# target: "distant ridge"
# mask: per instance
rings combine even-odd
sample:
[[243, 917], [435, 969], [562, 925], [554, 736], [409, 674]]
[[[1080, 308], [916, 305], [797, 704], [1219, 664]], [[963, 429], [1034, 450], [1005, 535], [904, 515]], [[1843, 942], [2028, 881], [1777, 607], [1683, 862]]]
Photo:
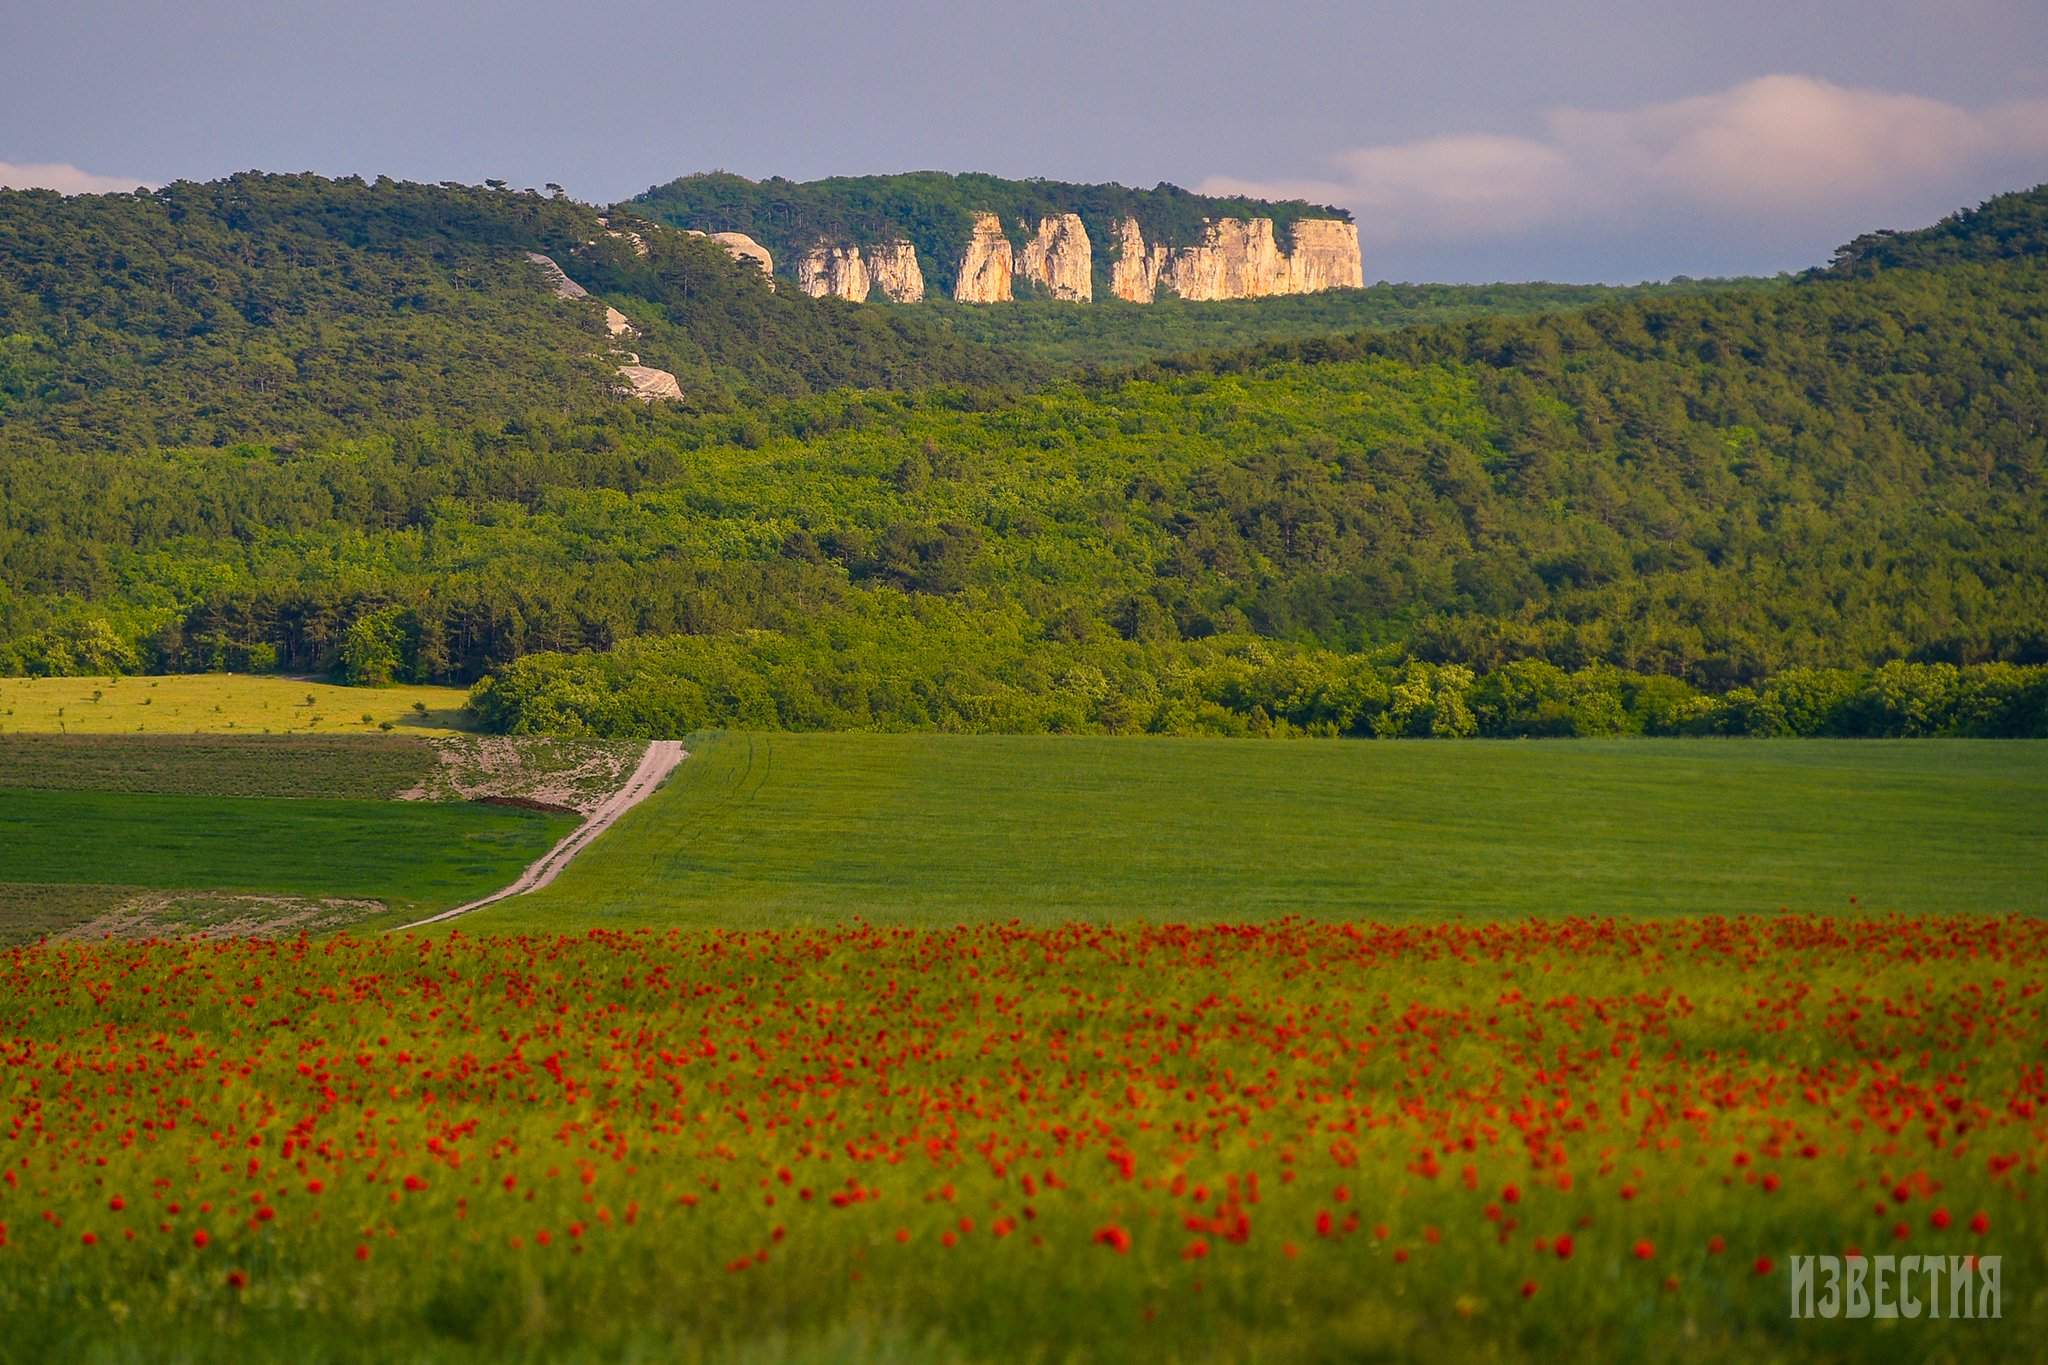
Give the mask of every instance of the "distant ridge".
[[698, 231], [742, 233], [766, 246], [784, 274], [809, 293], [863, 300], [873, 295], [913, 303], [931, 290], [963, 302], [994, 303], [1032, 296], [1079, 302], [1108, 298], [1144, 304], [1162, 296], [1214, 300], [1301, 294], [1364, 284], [1355, 226], [1344, 209], [1314, 203], [1198, 195], [1165, 182], [1147, 191], [1117, 185], [927, 172], [797, 182], [779, 178], [757, 181], [716, 171], [683, 177], [645, 192], [631, 206], [672, 225]]

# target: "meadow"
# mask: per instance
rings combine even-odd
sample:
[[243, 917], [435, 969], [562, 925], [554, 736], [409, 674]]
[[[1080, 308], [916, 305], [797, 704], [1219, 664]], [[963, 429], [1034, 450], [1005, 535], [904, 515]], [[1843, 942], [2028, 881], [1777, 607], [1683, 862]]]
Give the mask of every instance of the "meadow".
[[390, 728], [411, 735], [449, 734], [469, 730], [464, 690], [449, 687], [400, 685], [378, 688], [347, 687], [299, 678], [229, 674], [184, 674], [160, 676], [94, 677], [0, 677], [0, 734], [33, 733], [90, 734], [137, 733], [375, 734]]
[[[2048, 1129], [2040, 1056], [2048, 925], [2033, 917], [1787, 916], [1474, 923], [907, 928], [70, 945], [0, 953], [0, 1128], [9, 1158], [0, 1195], [0, 1359], [31, 1361], [837, 1361], [1547, 1359], [2034, 1360], [2048, 1295], [2048, 1226], [2035, 1206]], [[1998, 1256], [1999, 1318], [1956, 1322], [1944, 1280], [1940, 1320], [1791, 1321], [1787, 1313], [1790, 1254]]]
[[490, 932], [636, 926], [788, 927], [865, 921], [937, 925], [991, 921], [1255, 920], [1288, 913], [1334, 919], [1521, 916], [1845, 912], [1856, 906], [1910, 913], [2048, 911], [2041, 830], [2048, 827], [2048, 772], [2037, 745], [1984, 741], [1270, 742], [1145, 738], [722, 733], [690, 739], [691, 759], [545, 890], [482, 911], [464, 927]]

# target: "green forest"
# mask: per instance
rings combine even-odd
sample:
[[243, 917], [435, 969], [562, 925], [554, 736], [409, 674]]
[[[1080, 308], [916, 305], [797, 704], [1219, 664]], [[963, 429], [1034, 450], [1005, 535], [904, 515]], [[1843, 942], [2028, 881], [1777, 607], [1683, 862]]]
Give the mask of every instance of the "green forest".
[[[1548, 286], [1088, 311], [1087, 327], [969, 331], [947, 311], [855, 305], [778, 290], [704, 240], [541, 194], [286, 177], [245, 177], [128, 197], [0, 196], [0, 673], [248, 670], [475, 685], [478, 713], [495, 729], [633, 735], [707, 726], [1362, 735], [1693, 733], [2048, 734], [2047, 192], [2013, 195], [1924, 231], [1862, 238], [1805, 278], [1602, 292]], [[609, 391], [595, 306], [556, 301], [522, 252], [543, 249], [640, 327], [647, 362], [674, 369], [696, 401], [648, 408]]]
[[603, 328], [595, 307], [556, 300], [523, 253], [544, 252], [634, 320], [644, 360], [677, 374], [690, 409], [720, 409], [838, 387], [1014, 380], [1018, 359], [981, 350], [906, 315], [868, 311], [766, 288], [759, 275], [707, 241], [613, 214], [611, 224], [639, 240], [608, 234], [599, 210], [561, 196], [462, 186], [248, 174], [206, 184], [182, 182], [152, 193], [66, 197], [48, 191], [0, 191], [0, 438], [47, 437], [62, 451], [229, 445], [254, 439], [302, 448], [417, 421], [455, 427], [519, 416], [593, 416], [615, 407], [611, 366], [600, 357]]

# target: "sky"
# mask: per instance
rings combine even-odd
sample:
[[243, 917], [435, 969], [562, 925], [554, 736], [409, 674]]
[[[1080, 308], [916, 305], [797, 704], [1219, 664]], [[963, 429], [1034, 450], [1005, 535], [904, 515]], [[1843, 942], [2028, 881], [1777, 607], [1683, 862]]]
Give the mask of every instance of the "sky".
[[931, 169], [1311, 197], [1357, 214], [1368, 280], [1607, 280], [1764, 273], [1807, 267], [1867, 228], [1917, 226], [1997, 192], [2048, 181], [2048, 0], [1431, 0], [1408, 4], [1159, 0], [985, 7], [951, 1], [540, 4], [530, 0], [358, 0], [324, 5], [268, 0], [0, 0], [0, 184], [92, 192], [256, 169], [561, 185], [580, 198], [609, 203], [693, 170], [798, 177]]

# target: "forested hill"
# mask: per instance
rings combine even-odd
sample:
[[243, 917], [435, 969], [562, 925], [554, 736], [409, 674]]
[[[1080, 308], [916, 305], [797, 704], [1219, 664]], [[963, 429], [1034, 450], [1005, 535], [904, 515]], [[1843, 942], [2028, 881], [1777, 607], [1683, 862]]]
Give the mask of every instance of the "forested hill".
[[1218, 217], [1269, 218], [1283, 242], [1294, 221], [1307, 217], [1350, 220], [1348, 210], [1296, 200], [1280, 201], [1200, 195], [1164, 182], [1146, 191], [1112, 183], [1084, 184], [1038, 179], [1017, 180], [976, 173], [917, 172], [797, 182], [778, 177], [757, 181], [721, 172], [690, 175], [650, 189], [630, 202], [633, 209], [679, 227], [747, 233], [770, 249], [782, 269], [815, 243], [871, 243], [901, 236], [915, 244], [929, 281], [950, 289], [957, 259], [977, 213], [993, 212], [1018, 246], [1020, 225], [1064, 212], [1080, 216], [1092, 240], [1106, 248], [1123, 218], [1136, 219], [1147, 242], [1189, 243], [1199, 240], [1205, 221]]
[[[41, 438], [0, 440], [0, 669], [31, 672], [233, 668], [490, 682], [486, 710], [496, 725], [628, 733], [719, 725], [1256, 731], [1291, 726], [1345, 733], [1586, 733], [1695, 726], [1844, 733], [2048, 733], [2048, 256], [1965, 248], [1954, 263], [1819, 276], [1761, 289], [1636, 297], [1583, 311], [1289, 342], [1028, 390], [952, 386], [805, 395], [729, 413], [664, 412], [604, 403], [507, 422], [417, 421], [302, 447], [95, 453]], [[576, 268], [630, 310], [637, 255], [610, 239]], [[1972, 222], [2008, 221], [2022, 205], [1991, 205]]]
[[1962, 210], [1929, 227], [1910, 231], [1879, 231], [1861, 235], [1838, 250], [1823, 273], [1845, 277], [1866, 276], [1886, 269], [1930, 269], [1948, 265], [2020, 259], [2048, 255], [2048, 184], [2026, 191], [1997, 196], [1974, 209]]
[[302, 444], [421, 420], [451, 425], [536, 411], [557, 416], [600, 412], [618, 402], [596, 308], [563, 304], [523, 253], [552, 253], [585, 286], [628, 314], [641, 334], [632, 345], [647, 364], [675, 372], [689, 407], [724, 408], [743, 398], [793, 395], [834, 387], [1016, 379], [1019, 366], [913, 319], [883, 316], [767, 288], [759, 274], [705, 240], [640, 222], [632, 238], [607, 234], [597, 210], [564, 197], [463, 186], [249, 174], [207, 184], [179, 183], [153, 193], [64, 197], [45, 191], [0, 191], [0, 431], [49, 435], [70, 448], [274, 441]]

